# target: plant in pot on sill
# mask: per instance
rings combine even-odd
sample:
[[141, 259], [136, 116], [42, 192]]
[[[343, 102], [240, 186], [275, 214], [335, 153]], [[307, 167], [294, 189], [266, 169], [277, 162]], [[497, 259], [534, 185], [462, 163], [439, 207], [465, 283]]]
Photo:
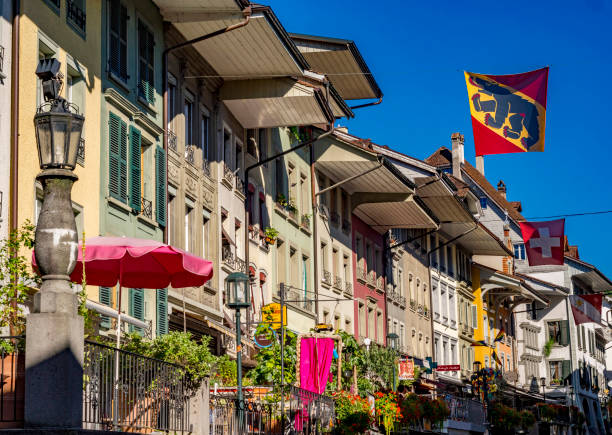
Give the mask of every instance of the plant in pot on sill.
[[265, 242], [269, 245], [273, 245], [278, 237], [279, 231], [272, 227], [266, 227], [264, 231]]

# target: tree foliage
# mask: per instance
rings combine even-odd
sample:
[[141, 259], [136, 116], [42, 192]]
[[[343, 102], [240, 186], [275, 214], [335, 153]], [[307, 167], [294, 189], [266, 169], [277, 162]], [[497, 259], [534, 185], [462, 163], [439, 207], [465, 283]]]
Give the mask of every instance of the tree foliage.
[[[272, 342], [271, 346], [260, 350], [256, 357], [257, 362], [257, 366], [250, 371], [249, 375], [256, 385], [268, 385], [281, 386], [281, 360], [280, 337], [276, 339], [275, 335], [269, 328], [269, 324], [263, 323], [257, 327], [256, 334], [267, 338]], [[296, 382], [297, 348], [297, 338], [296, 334], [289, 330], [285, 330], [284, 357], [284, 381], [285, 385], [290, 385]]]
[[34, 245], [35, 227], [27, 220], [21, 228], [11, 231], [7, 239], [2, 240], [0, 244], [0, 327], [10, 327], [12, 335], [20, 334], [25, 328], [24, 304], [28, 298], [32, 288], [40, 287], [40, 277], [30, 268], [30, 257], [23, 255], [24, 251], [29, 254]]

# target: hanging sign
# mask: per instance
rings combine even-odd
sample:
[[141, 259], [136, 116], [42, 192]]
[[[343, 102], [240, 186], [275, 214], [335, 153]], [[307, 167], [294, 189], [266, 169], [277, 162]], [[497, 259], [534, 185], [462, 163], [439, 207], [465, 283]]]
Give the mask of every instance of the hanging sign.
[[438, 365], [436, 369], [436, 371], [460, 371], [460, 365]]
[[[281, 325], [281, 305], [278, 303], [271, 303], [262, 307], [262, 322], [270, 324], [272, 328], [276, 329], [280, 329]], [[287, 307], [285, 306], [283, 310], [283, 326], [287, 327]]]
[[411, 359], [406, 359], [404, 360], [399, 360], [398, 380], [414, 380], [414, 361]]

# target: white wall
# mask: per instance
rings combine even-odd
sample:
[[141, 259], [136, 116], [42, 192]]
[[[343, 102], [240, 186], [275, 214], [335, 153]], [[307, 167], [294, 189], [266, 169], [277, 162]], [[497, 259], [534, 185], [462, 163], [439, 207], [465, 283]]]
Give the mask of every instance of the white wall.
[[0, 3], [0, 44], [4, 49], [4, 57], [2, 71], [4, 77], [0, 86], [0, 193], [2, 201], [0, 211], [0, 238], [5, 238], [8, 234], [9, 214], [10, 158], [10, 145], [11, 83], [10, 70], [11, 72], [12, 12], [12, 1], [5, 0]]

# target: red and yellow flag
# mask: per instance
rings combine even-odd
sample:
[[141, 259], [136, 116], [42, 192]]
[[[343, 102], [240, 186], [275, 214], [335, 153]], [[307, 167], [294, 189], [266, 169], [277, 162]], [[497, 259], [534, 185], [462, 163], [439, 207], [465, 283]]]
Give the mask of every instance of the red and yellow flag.
[[475, 146], [477, 156], [483, 155], [521, 152], [544, 151], [544, 140], [548, 73], [549, 67], [525, 73], [510, 75], [487, 75], [465, 72], [466, 81], [469, 98]]

